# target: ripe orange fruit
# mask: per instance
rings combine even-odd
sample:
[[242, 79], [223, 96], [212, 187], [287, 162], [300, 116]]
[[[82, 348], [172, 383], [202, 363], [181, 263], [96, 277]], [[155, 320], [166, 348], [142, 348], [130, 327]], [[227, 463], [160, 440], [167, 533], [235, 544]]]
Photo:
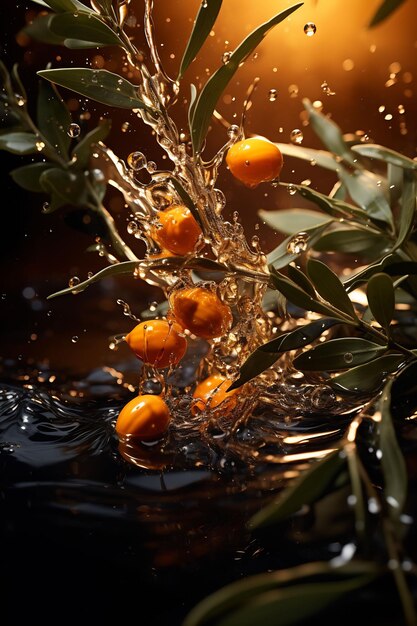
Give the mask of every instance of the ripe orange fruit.
[[115, 429], [118, 435], [123, 437], [127, 436], [145, 441], [151, 441], [160, 438], [166, 431], [172, 418], [168, 407], [164, 400], [159, 396], [155, 395], [146, 394], [135, 397], [123, 407], [118, 416]]
[[135, 326], [125, 339], [132, 351], [145, 363], [152, 365], [158, 369], [162, 369], [171, 365], [176, 365], [182, 358], [186, 351], [187, 345], [187, 341], [183, 334], [180, 326], [174, 322], [161, 319], [155, 319], [142, 322]]
[[170, 303], [173, 314], [176, 320], [184, 329], [188, 329], [192, 334], [205, 339], [210, 339], [224, 335], [232, 325], [233, 320], [232, 313], [229, 306], [223, 303], [216, 294], [208, 289], [201, 287], [193, 287], [191, 288], [186, 288], [173, 292], [170, 297]]
[[201, 228], [188, 208], [182, 205], [173, 205], [167, 209], [158, 212], [157, 216], [160, 226], [152, 228], [151, 233], [152, 238], [158, 243], [161, 248], [165, 249], [174, 254], [181, 256], [192, 253], [201, 234]]
[[232, 145], [228, 151], [226, 157], [226, 162], [233, 176], [250, 188], [254, 188], [263, 182], [274, 180], [279, 176], [283, 166], [283, 156], [278, 146], [266, 139], [254, 137], [239, 141]]
[[213, 409], [221, 406], [223, 414], [229, 414], [237, 404], [237, 388], [229, 392], [227, 391], [233, 382], [219, 374], [213, 374], [198, 384], [193, 394], [194, 399], [191, 406], [191, 412], [194, 415], [206, 409]]

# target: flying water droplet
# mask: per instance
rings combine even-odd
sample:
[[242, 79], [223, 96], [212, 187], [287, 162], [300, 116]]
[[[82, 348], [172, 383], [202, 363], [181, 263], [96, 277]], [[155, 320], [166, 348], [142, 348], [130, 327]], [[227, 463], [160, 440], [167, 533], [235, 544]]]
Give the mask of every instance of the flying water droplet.
[[76, 286], [80, 283], [80, 278], [76, 276], [74, 276], [70, 278], [68, 284], [70, 288], [72, 288]]
[[295, 235], [288, 241], [287, 246], [287, 252], [290, 254], [299, 254], [303, 252], [307, 249], [309, 237], [308, 233], [300, 232]]
[[331, 89], [327, 82], [328, 81], [323, 81], [321, 85], [321, 88], [324, 94], [328, 96], [332, 96], [336, 94], [336, 92]]
[[290, 139], [293, 144], [299, 145], [303, 142], [304, 136], [303, 138], [303, 133], [300, 129], [296, 128], [291, 131], [290, 135]]
[[76, 343], [78, 342], [79, 338], [77, 335], [75, 335], [71, 338], [71, 342], [75, 344]]
[[348, 352], [344, 354], [343, 358], [346, 363], [349, 364], [353, 362], [353, 354], [349, 352]]
[[38, 152], [40, 152], [45, 148], [45, 144], [44, 142], [39, 140], [35, 144], [35, 146]]
[[317, 30], [317, 28], [316, 26], [313, 22], [309, 22], [304, 25], [304, 33], [309, 37], [310, 37], [314, 36]]
[[269, 101], [271, 102], [275, 102], [277, 98], [278, 94], [277, 90], [275, 89], [270, 89], [269, 92]]
[[136, 235], [139, 229], [139, 227], [138, 223], [134, 221], [130, 221], [127, 225], [127, 230], [128, 234], [132, 235]]
[[146, 167], [147, 162], [146, 158], [144, 154], [138, 151], [129, 154], [127, 158], [127, 162], [129, 166], [132, 170], [137, 171]]
[[74, 138], [78, 137], [80, 134], [81, 130], [79, 125], [75, 123], [71, 123], [69, 126], [67, 133], [69, 137]]
[[230, 139], [237, 139], [240, 133], [240, 129], [238, 125], [234, 124], [228, 127], [227, 134]]
[[222, 63], [226, 65], [229, 62], [233, 52], [227, 51], [223, 53], [222, 58]]
[[17, 105], [20, 107], [23, 107], [26, 103], [26, 102], [25, 98], [21, 95], [17, 93], [15, 95]]

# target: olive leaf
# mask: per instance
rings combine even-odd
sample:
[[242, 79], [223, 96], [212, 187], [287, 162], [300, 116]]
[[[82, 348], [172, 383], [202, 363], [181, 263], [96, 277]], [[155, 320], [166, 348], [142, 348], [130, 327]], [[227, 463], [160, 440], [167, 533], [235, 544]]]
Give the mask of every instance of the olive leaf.
[[12, 179], [21, 187], [29, 191], [37, 193], [44, 193], [45, 191], [40, 183], [40, 176], [46, 171], [54, 167], [49, 163], [35, 163], [27, 165], [15, 169], [10, 172]]
[[387, 351], [387, 347], [375, 343], [358, 337], [351, 337], [347, 338], [339, 338], [329, 340], [301, 354], [295, 358], [293, 363], [296, 368], [302, 371], [319, 371], [328, 372], [335, 371], [352, 367], [371, 361], [382, 354]]
[[91, 13], [87, 15], [82, 13], [75, 15], [68, 13], [63, 13], [52, 16], [48, 26], [52, 33], [65, 39], [78, 40], [82, 42], [91, 42], [92, 47], [113, 45], [120, 46], [122, 43], [116, 33], [99, 18], [95, 14]]
[[92, 13], [92, 10], [81, 2], [77, 0], [45, 0], [41, 1], [37, 0], [31, 0], [39, 4], [45, 5], [58, 12], [72, 12], [77, 13], [80, 11], [90, 13]]
[[339, 164], [334, 155], [330, 152], [297, 146], [297, 145], [281, 143], [277, 142], [276, 145], [284, 156], [293, 157], [309, 162], [312, 165], [317, 165], [326, 169], [336, 172], [339, 170]]
[[320, 336], [328, 329], [338, 324], [342, 323], [340, 319], [334, 318], [322, 318], [286, 333], [264, 344], [252, 352], [240, 368], [239, 378], [234, 381], [228, 390], [232, 390], [239, 387], [255, 377], [273, 365], [284, 352], [301, 348], [311, 343]]
[[86, 68], [63, 68], [61, 69], [52, 69], [39, 71], [38, 75], [65, 88], [75, 91], [81, 95], [104, 104], [116, 107], [131, 109], [144, 109], [152, 114], [153, 110], [140, 99], [137, 94], [138, 87], [128, 81], [117, 74], [104, 70], [97, 70]]
[[193, 28], [182, 58], [178, 75], [177, 80], [180, 80], [191, 63], [195, 58], [206, 40], [216, 20], [222, 4], [222, 0], [202, 0], [200, 8], [194, 21]]
[[197, 94], [197, 90], [194, 84], [190, 84], [190, 101], [188, 111], [188, 122], [190, 129], [192, 124], [192, 119], [196, 102]]
[[315, 288], [322, 298], [332, 305], [345, 313], [354, 320], [357, 316], [353, 305], [343, 285], [336, 274], [324, 263], [318, 260], [313, 259], [309, 259], [307, 266], [307, 272]]
[[[349, 292], [351, 291], [361, 284], [366, 283], [371, 276], [379, 272], [383, 271], [390, 274], [388, 267], [399, 262], [400, 258], [397, 254], [390, 253], [381, 259], [370, 264], [363, 269], [357, 272], [343, 280], [344, 287]], [[403, 273], [401, 270], [399, 273]]]
[[20, 132], [16, 131], [0, 135], [0, 150], [4, 150], [14, 154], [21, 155], [31, 154], [37, 152], [36, 143], [40, 140], [35, 134], [27, 132]]
[[55, 45], [59, 45], [64, 43], [64, 37], [57, 35], [51, 31], [49, 25], [54, 16], [51, 13], [46, 15], [39, 15], [29, 24], [22, 29], [22, 32], [34, 39], [43, 43]]
[[382, 187], [381, 182], [381, 178], [369, 171], [361, 171], [349, 172], [341, 166], [339, 177], [347, 189], [352, 199], [375, 220], [382, 221], [392, 225], [393, 221], [391, 209]]
[[91, 199], [86, 186], [86, 180], [83, 172], [76, 172], [54, 167], [42, 173], [40, 177], [40, 183], [45, 192], [51, 194], [52, 200], [46, 212], [51, 212], [65, 204], [83, 206], [88, 205]]
[[313, 298], [317, 296], [313, 285], [306, 274], [305, 274], [299, 269], [295, 265], [290, 264], [287, 268], [287, 273], [289, 278], [295, 283], [304, 291]]
[[73, 287], [66, 288], [62, 290], [49, 295], [46, 299], [51, 299], [63, 295], [79, 293], [85, 290], [87, 287], [96, 282], [114, 275], [125, 274], [133, 274], [138, 265], [138, 263], [134, 261], [126, 261], [111, 265], [101, 270], [88, 279], [80, 283]]
[[388, 335], [390, 324], [394, 316], [395, 308], [395, 294], [392, 279], [385, 273], [377, 273], [370, 278], [367, 285], [367, 298], [370, 309], [375, 319], [385, 330]]
[[376, 12], [373, 16], [368, 26], [370, 28], [374, 27], [386, 19], [396, 10], [403, 4], [405, 0], [383, 0], [381, 4]]
[[376, 144], [357, 144], [350, 149], [364, 157], [379, 160], [385, 163], [389, 163], [405, 169], [417, 170], [417, 162], [410, 158], [386, 147]]
[[72, 152], [72, 158], [76, 160], [75, 165], [76, 168], [88, 168], [89, 163], [93, 146], [99, 142], [105, 140], [109, 133], [111, 128], [111, 120], [105, 120], [83, 137], [74, 148]]
[[416, 180], [414, 172], [404, 171], [403, 189], [400, 202], [401, 206], [398, 219], [398, 236], [395, 244], [394, 249], [401, 247], [404, 242], [409, 236], [413, 228], [416, 217]]
[[295, 209], [271, 211], [259, 209], [258, 213], [259, 217], [269, 226], [285, 234], [291, 235], [298, 232], [321, 225], [329, 223], [333, 220], [322, 213], [313, 210], [301, 209]]
[[172, 175], [169, 179], [185, 206], [188, 208], [195, 219], [203, 230], [204, 228], [198, 209], [196, 205], [193, 201], [188, 193], [178, 179], [173, 176]]
[[71, 117], [68, 110], [56, 89], [55, 86], [45, 81], [40, 81], [38, 90], [37, 111], [37, 116], [38, 126], [42, 134], [62, 157], [68, 161], [68, 151], [71, 141], [68, 131], [71, 121]]
[[281, 12], [257, 28], [248, 35], [239, 46], [235, 49], [227, 63], [221, 66], [208, 80], [204, 86], [197, 99], [192, 116], [191, 134], [194, 153], [199, 153], [207, 133], [208, 128], [219, 97], [233, 77], [239, 67], [260, 43], [269, 31], [275, 26], [284, 20], [303, 4], [299, 3]]
[[374, 249], [386, 249], [390, 241], [378, 233], [369, 232], [353, 228], [347, 229], [339, 229], [324, 233], [315, 243], [312, 247], [317, 251], [323, 252], [330, 251], [334, 251], [354, 254], [360, 252], [368, 251]]
[[417, 362], [411, 362], [399, 372], [393, 380], [393, 383], [391, 389], [391, 409], [393, 414], [403, 417], [408, 417], [413, 414], [414, 414], [417, 409]]
[[294, 261], [311, 246], [318, 240], [321, 235], [327, 228], [331, 222], [329, 221], [313, 227], [303, 229], [303, 231], [289, 236], [267, 255], [268, 263], [276, 269], [280, 269], [286, 267], [290, 262]]
[[361, 393], [368, 393], [375, 392], [379, 390], [389, 374], [395, 372], [406, 359], [405, 355], [393, 353], [379, 357], [370, 362], [354, 367], [348, 371], [337, 375], [331, 378], [328, 383], [340, 392]]

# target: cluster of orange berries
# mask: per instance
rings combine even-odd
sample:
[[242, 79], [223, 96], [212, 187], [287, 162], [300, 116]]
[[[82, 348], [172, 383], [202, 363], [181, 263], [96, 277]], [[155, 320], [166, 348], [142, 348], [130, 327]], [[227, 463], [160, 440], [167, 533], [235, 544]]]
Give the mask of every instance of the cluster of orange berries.
[[[187, 345], [185, 330], [198, 337], [208, 340], [223, 336], [232, 327], [233, 317], [230, 307], [221, 301], [215, 292], [203, 287], [195, 286], [174, 291], [170, 297], [168, 319], [156, 319], [139, 323], [125, 338], [128, 345], [142, 362], [160, 370], [177, 365], [186, 353]], [[226, 162], [233, 176], [252, 189], [262, 182], [274, 180], [279, 176], [283, 163], [282, 154], [276, 145], [262, 138], [252, 138], [236, 142], [228, 151]], [[121, 437], [129, 437], [144, 441], [158, 440], [167, 430], [171, 420], [170, 408], [160, 395], [143, 394], [134, 398], [123, 407], [116, 422], [116, 432]], [[199, 225], [187, 207], [175, 204], [157, 214], [159, 224], [151, 229], [151, 236], [161, 248], [162, 254], [183, 256], [191, 253], [195, 250], [202, 233]], [[191, 411], [194, 416], [208, 408], [215, 409], [220, 406], [224, 415], [230, 413], [237, 404], [236, 390], [228, 391], [231, 381], [219, 374], [213, 374], [198, 384], [194, 391]]]

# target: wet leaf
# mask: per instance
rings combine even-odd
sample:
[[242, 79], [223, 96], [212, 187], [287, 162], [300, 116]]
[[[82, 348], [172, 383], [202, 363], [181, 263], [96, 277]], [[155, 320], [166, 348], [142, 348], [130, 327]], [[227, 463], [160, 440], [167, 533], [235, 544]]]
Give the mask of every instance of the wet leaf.
[[370, 278], [367, 285], [367, 297], [369, 306], [376, 321], [389, 333], [389, 327], [394, 315], [395, 307], [395, 294], [392, 279], [385, 273], [377, 273]]
[[352, 150], [365, 157], [382, 161], [385, 163], [390, 163], [405, 169], [417, 170], [417, 162], [410, 158], [383, 146], [375, 144], [359, 144], [352, 147]]
[[[294, 261], [311, 246], [317, 241], [320, 236], [326, 229], [331, 221], [311, 228], [306, 228], [300, 233], [295, 233], [286, 238], [284, 241], [267, 255], [268, 263], [276, 269], [280, 269], [286, 267], [290, 262]], [[299, 251], [294, 253], [290, 250], [296, 250], [298, 245]]]
[[285, 234], [291, 235], [298, 232], [333, 221], [326, 215], [316, 211], [304, 209], [295, 209], [271, 211], [261, 209], [258, 212], [259, 217], [270, 227]]
[[414, 172], [408, 172], [404, 172], [403, 189], [400, 202], [401, 206], [399, 215], [397, 228], [398, 230], [398, 236], [395, 244], [395, 248], [399, 248], [407, 239], [412, 231], [416, 216], [416, 180]]
[[373, 218], [387, 223], [391, 225], [393, 222], [391, 209], [387, 199], [385, 196], [381, 182], [381, 178], [371, 172], [359, 171], [352, 173], [347, 172], [343, 167], [338, 175], [346, 187], [352, 199], [365, 211]]
[[22, 29], [23, 32], [37, 41], [54, 45], [58, 45], [63, 44], [64, 38], [52, 32], [49, 27], [50, 22], [54, 16], [50, 14], [46, 15], [41, 15], [37, 17], [29, 24]]
[[376, 12], [373, 16], [370, 22], [368, 27], [372, 28], [388, 18], [389, 16], [403, 4], [405, 0], [383, 0], [381, 4]]
[[276, 271], [272, 267], [271, 278], [271, 282], [275, 287], [279, 291], [294, 305], [308, 311], [312, 311], [326, 315], [334, 316], [335, 312], [330, 308], [315, 299], [306, 293], [301, 289], [295, 283]]
[[222, 0], [202, 0], [200, 8], [194, 21], [193, 28], [185, 49], [182, 59], [177, 80], [180, 80], [191, 63], [195, 58], [209, 35], [216, 20], [222, 4]]
[[379, 260], [367, 266], [362, 270], [343, 280], [343, 282], [345, 289], [350, 292], [358, 286], [366, 282], [374, 274], [383, 271], [389, 274], [388, 267], [391, 265], [398, 262], [400, 257], [395, 254], [390, 253]]
[[393, 519], [398, 519], [403, 510], [407, 497], [407, 471], [405, 461], [397, 439], [392, 419], [391, 410], [391, 392], [393, 381], [391, 380], [386, 385], [379, 403], [379, 409], [381, 413], [381, 420], [379, 426], [379, 445], [382, 453], [381, 462], [382, 469], [384, 476], [384, 492], [385, 498], [390, 508], [389, 511]]
[[328, 251], [335, 251], [352, 254], [369, 250], [378, 245], [385, 249], [389, 243], [389, 239], [384, 239], [380, 234], [352, 229], [339, 229], [323, 234], [314, 245], [313, 248], [317, 251], [323, 252]]
[[357, 159], [346, 142], [344, 141], [342, 132], [335, 122], [315, 109], [307, 98], [303, 98], [303, 104], [309, 115], [309, 120], [313, 130], [330, 152], [342, 158], [354, 167], [357, 167]]
[[273, 365], [284, 352], [297, 349], [305, 346], [311, 343], [320, 336], [328, 329], [338, 324], [342, 323], [340, 319], [334, 318], [324, 318], [302, 326], [290, 332], [284, 334], [262, 345], [253, 352], [241, 366], [240, 371], [239, 378], [230, 386], [229, 390], [237, 388], [249, 381]]
[[0, 150], [4, 150], [19, 155], [31, 154], [37, 152], [36, 143], [38, 141], [38, 137], [32, 133], [24, 132], [12, 132], [0, 135]]
[[71, 287], [62, 290], [49, 295], [46, 299], [51, 299], [58, 296], [77, 293], [77, 294], [85, 290], [89, 286], [94, 283], [110, 276], [122, 274], [133, 274], [138, 265], [138, 263], [134, 261], [126, 261], [111, 265], [101, 270], [88, 279], [71, 288]]
[[218, 100], [224, 90], [236, 72], [238, 68], [255, 49], [271, 29], [285, 19], [303, 4], [299, 3], [281, 12], [257, 28], [245, 38], [243, 42], [234, 50], [228, 62], [220, 67], [207, 81], [199, 95], [195, 105], [191, 128], [191, 132], [193, 148], [195, 153], [199, 153], [203, 144], [209, 126]]
[[294, 361], [294, 367], [302, 371], [326, 371], [330, 372], [357, 366], [373, 360], [387, 351], [387, 347], [375, 343], [361, 338], [352, 337], [350, 338], [344, 338], [332, 339], [313, 348], [299, 355]]
[[316, 150], [290, 144], [280, 143], [276, 143], [281, 152], [285, 156], [294, 157], [308, 162], [312, 164], [317, 165], [326, 169], [336, 172], [338, 171], [340, 166], [332, 153], [322, 150]]
[[38, 126], [41, 132], [59, 155], [68, 160], [68, 149], [70, 145], [71, 139], [68, 134], [68, 130], [72, 120], [67, 108], [57, 91], [55, 86], [45, 81], [40, 81], [38, 90], [37, 111], [37, 116]]
[[53, 168], [44, 172], [40, 178], [40, 183], [44, 191], [51, 194], [53, 201], [50, 205], [47, 212], [51, 212], [57, 208], [66, 204], [78, 206], [82, 206], [88, 204], [90, 200], [86, 186], [84, 173], [70, 171], [58, 168]]
[[307, 276], [299, 269], [293, 265], [290, 264], [287, 269], [288, 277], [295, 283], [304, 291], [313, 298], [317, 296], [313, 285]]
[[26, 165], [13, 170], [9, 173], [16, 183], [23, 188], [29, 191], [37, 193], [45, 193], [40, 183], [40, 175], [53, 167], [50, 163], [34, 163], [32, 164]]
[[370, 362], [353, 368], [330, 379], [329, 383], [338, 391], [345, 391], [355, 393], [369, 393], [378, 391], [389, 374], [395, 372], [404, 361], [406, 357], [400, 354], [388, 354], [377, 358]]
[[202, 229], [203, 231], [203, 226], [200, 215], [198, 211], [197, 207], [187, 192], [179, 181], [174, 177], [170, 177], [170, 180], [176, 191], [184, 204], [190, 211], [193, 216]]
[[145, 109], [152, 114], [153, 110], [144, 103], [137, 95], [137, 87], [117, 74], [112, 73], [106, 70], [97, 70], [86, 68], [63, 68], [57, 69], [44, 70], [37, 72], [40, 76], [67, 89], [75, 91], [81, 95], [104, 104], [111, 106], [129, 109]]
[[105, 140], [109, 133], [111, 128], [111, 120], [105, 120], [101, 123], [82, 138], [72, 151], [72, 157], [77, 159], [74, 167], [83, 169], [88, 167], [93, 147], [99, 142]]
[[81, 13], [76, 15], [69, 13], [64, 13], [53, 16], [49, 23], [50, 30], [56, 35], [65, 39], [67, 38], [84, 42], [91, 42], [96, 46], [109, 46], [113, 45], [120, 46], [121, 42], [117, 34], [98, 17], [91, 12], [89, 15]]
[[342, 283], [334, 272], [324, 263], [318, 260], [310, 259], [307, 264], [307, 273], [321, 297], [341, 311], [345, 313], [353, 319], [357, 318], [354, 307]]

